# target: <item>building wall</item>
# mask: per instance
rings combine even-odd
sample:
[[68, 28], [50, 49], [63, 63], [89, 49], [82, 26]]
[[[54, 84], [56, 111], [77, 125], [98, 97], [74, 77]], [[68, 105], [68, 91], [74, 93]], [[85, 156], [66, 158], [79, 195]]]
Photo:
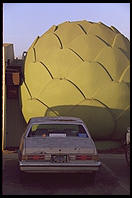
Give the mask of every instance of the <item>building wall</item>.
[[6, 118], [5, 116], [6, 123], [5, 140], [4, 144], [4, 148], [8, 148], [7, 149], [11, 148], [15, 148], [19, 146], [19, 144], [21, 137], [25, 130], [26, 125], [25, 121], [21, 112], [21, 108], [19, 103], [18, 98], [14, 99], [10, 99], [6, 98]]
[[9, 58], [11, 63], [14, 59], [14, 49], [13, 44], [8, 43], [4, 43], [3, 46], [5, 50], [5, 60], [6, 64]]
[[[9, 87], [8, 82], [6, 85], [5, 74], [7, 70], [7, 65], [10, 70], [12, 67], [13, 66], [19, 66], [23, 65], [22, 60], [16, 61], [16, 59], [14, 59], [14, 53], [13, 44], [8, 43], [4, 43], [3, 46], [3, 68], [2, 91], [2, 136], [2, 149], [4, 149], [15, 148], [19, 146], [20, 139], [25, 129], [26, 125], [26, 124], [21, 111], [21, 105], [19, 101], [19, 91], [20, 87], [18, 86], [10, 85]], [[8, 59], [10, 59], [10, 61], [11, 65], [8, 65]]]

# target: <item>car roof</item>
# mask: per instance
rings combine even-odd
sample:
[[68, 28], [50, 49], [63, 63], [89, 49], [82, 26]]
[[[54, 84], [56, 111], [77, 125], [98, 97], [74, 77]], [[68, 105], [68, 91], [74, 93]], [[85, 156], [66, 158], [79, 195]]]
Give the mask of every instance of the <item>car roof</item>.
[[83, 122], [80, 118], [74, 117], [59, 116], [55, 117], [36, 117], [30, 118], [29, 122], [30, 124], [33, 123], [31, 124], [38, 122], [58, 122], [56, 123], [61, 122], [72, 122], [76, 123], [74, 122], [79, 123], [83, 123]]

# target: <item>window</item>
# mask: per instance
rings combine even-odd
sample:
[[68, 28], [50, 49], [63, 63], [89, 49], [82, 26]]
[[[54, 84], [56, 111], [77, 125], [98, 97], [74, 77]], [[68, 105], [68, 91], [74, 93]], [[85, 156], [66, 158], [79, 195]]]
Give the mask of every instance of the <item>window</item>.
[[45, 137], [49, 136], [50, 137], [65, 137], [69, 136], [74, 137], [72, 136], [77, 137], [81, 137], [83, 138], [88, 137], [88, 136], [83, 126], [82, 125], [68, 124], [35, 124], [31, 127], [28, 137], [38, 137], [40, 136]]

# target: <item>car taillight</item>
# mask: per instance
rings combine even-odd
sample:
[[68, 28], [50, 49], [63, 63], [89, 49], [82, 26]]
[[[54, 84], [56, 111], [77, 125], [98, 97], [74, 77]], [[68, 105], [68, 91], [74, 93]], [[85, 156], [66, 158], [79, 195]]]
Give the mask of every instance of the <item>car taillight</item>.
[[43, 155], [23, 155], [22, 158], [22, 160], [44, 160], [45, 158], [45, 156]]
[[76, 158], [76, 160], [92, 160], [92, 156], [88, 155], [77, 155]]
[[98, 160], [98, 155], [88, 155], [83, 154], [79, 155], [70, 155], [70, 160]]
[[45, 156], [43, 155], [30, 155], [32, 156], [28, 156], [29, 161], [30, 159], [33, 160], [44, 160], [45, 158]]

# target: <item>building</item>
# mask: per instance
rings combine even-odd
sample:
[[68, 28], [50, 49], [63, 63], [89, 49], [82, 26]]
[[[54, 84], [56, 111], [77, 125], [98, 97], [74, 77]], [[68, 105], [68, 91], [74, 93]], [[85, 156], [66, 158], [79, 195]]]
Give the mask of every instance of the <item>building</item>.
[[20, 86], [22, 83], [22, 71], [24, 60], [22, 59], [15, 59], [14, 56], [14, 51], [13, 44], [8, 43], [4, 43], [3, 46], [3, 66], [2, 93], [2, 149], [16, 148], [19, 144], [20, 138], [23, 132], [25, 127], [25, 123], [21, 112], [21, 105], [19, 101]]
[[4, 57], [6, 65], [10, 64], [14, 59], [14, 49], [13, 44], [9, 43], [5, 43], [3, 44], [4, 50]]

